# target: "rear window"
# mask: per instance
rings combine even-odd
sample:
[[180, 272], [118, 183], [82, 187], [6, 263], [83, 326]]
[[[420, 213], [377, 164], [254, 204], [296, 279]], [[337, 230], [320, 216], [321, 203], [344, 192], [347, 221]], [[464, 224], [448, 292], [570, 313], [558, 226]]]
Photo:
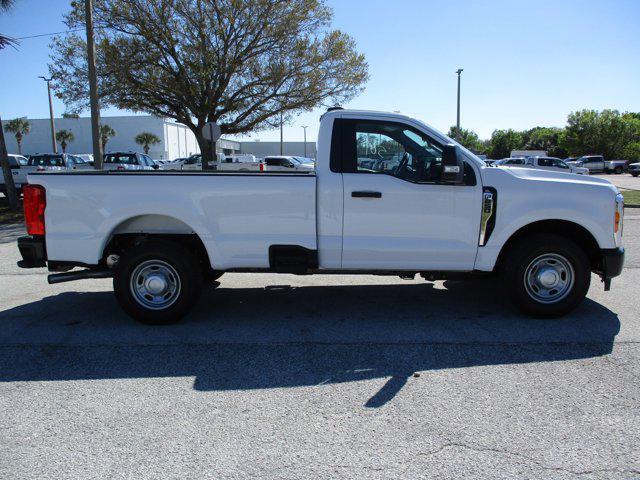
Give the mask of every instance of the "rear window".
[[62, 155], [38, 155], [36, 156], [32, 156], [29, 158], [28, 165], [31, 166], [56, 167], [64, 167], [64, 161]]
[[104, 157], [104, 164], [137, 164], [135, 154], [106, 154]]
[[9, 164], [12, 167], [19, 167], [19, 163], [16, 157], [10, 156], [8, 156]]

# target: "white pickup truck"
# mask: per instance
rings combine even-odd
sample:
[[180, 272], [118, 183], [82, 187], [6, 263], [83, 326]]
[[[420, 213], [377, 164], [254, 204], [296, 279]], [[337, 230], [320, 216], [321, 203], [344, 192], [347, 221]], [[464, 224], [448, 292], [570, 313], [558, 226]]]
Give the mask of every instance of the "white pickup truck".
[[593, 272], [599, 274], [608, 290], [611, 279], [621, 273], [624, 257], [622, 244], [623, 200], [616, 188], [605, 179], [540, 170], [487, 167], [484, 162], [440, 132], [409, 116], [332, 108], [321, 118], [315, 171], [290, 173], [246, 172], [68, 172], [31, 174], [23, 195], [28, 236], [18, 239], [22, 268], [49, 267], [49, 283], [90, 278], [112, 277], [117, 300], [127, 313], [142, 322], [160, 324], [176, 321], [191, 309], [203, 282], [212, 282], [225, 272], [342, 273], [382, 274], [413, 278], [417, 273], [428, 280], [499, 274], [505, 279], [505, 289], [521, 309], [534, 316], [551, 317], [566, 314], [584, 300]]

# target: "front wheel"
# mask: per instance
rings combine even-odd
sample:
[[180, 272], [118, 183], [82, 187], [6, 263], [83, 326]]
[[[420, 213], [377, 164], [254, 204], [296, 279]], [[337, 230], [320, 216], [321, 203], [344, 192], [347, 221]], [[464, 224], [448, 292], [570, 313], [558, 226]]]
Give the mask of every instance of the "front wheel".
[[615, 174], [622, 174], [623, 172], [623, 167], [619, 166], [615, 167], [615, 171], [614, 169]]
[[503, 271], [505, 284], [515, 305], [526, 313], [537, 317], [548, 318], [557, 317], [567, 314], [579, 305], [586, 295], [590, 284], [590, 263], [584, 251], [572, 241], [564, 237], [551, 234], [538, 234], [514, 246], [506, 255]]
[[120, 256], [115, 272], [113, 284], [116, 297], [120, 305], [129, 316], [145, 324], [164, 325], [176, 322], [189, 312], [196, 300], [201, 286], [202, 278], [201, 271], [194, 256], [179, 243], [160, 240], [151, 240], [140, 244], [126, 251]]
[[631, 175], [634, 177], [638, 177], [640, 174], [638, 173], [632, 173]]

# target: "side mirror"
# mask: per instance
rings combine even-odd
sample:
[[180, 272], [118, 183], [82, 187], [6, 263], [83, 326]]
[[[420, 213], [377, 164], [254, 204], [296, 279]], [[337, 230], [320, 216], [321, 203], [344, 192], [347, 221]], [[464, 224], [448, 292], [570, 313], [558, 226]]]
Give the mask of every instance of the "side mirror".
[[445, 183], [454, 184], [464, 184], [464, 164], [457, 147], [451, 143], [444, 146], [442, 160], [442, 164], [441, 181]]

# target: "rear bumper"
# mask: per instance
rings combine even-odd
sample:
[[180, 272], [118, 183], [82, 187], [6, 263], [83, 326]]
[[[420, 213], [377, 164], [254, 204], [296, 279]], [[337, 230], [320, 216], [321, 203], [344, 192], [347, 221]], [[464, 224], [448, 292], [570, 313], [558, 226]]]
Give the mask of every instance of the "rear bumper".
[[45, 267], [47, 258], [46, 255], [45, 240], [43, 236], [24, 236], [18, 238], [18, 246], [23, 260], [18, 261], [17, 265], [22, 268], [40, 268]]
[[624, 246], [612, 249], [601, 249], [602, 261], [602, 270], [601, 275], [603, 279], [610, 279], [621, 274], [624, 263], [625, 251]]

